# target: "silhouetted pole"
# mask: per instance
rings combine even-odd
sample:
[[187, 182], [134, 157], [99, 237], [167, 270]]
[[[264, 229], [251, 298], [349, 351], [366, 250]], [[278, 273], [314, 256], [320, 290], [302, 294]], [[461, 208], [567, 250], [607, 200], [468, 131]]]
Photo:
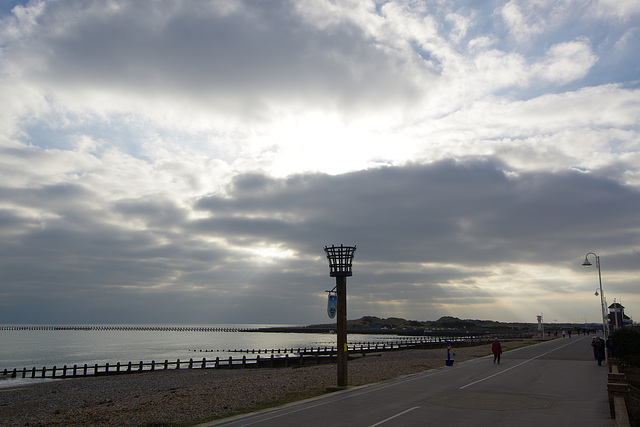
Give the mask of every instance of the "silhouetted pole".
[[348, 383], [347, 366], [348, 355], [347, 348], [347, 310], [346, 287], [346, 276], [352, 276], [352, 261], [356, 247], [340, 245], [338, 246], [324, 247], [330, 266], [330, 277], [336, 277], [337, 310], [337, 383], [338, 387], [346, 387]]
[[[588, 259], [588, 255], [594, 255], [596, 262], [596, 266], [598, 270], [599, 286], [600, 291], [601, 309], [602, 315], [603, 333], [605, 345], [609, 334], [608, 323], [606, 319], [605, 308], [605, 303], [603, 290], [602, 285], [600, 265], [600, 258], [596, 253], [590, 252], [586, 254], [584, 262], [581, 264], [585, 267], [589, 267], [592, 265]], [[605, 346], [605, 360], [608, 364], [607, 350]]]
[[348, 359], [347, 342], [347, 317], [346, 294], [346, 276], [336, 276], [337, 306], [337, 364], [338, 368], [337, 373], [337, 383], [338, 387], [346, 387], [348, 383], [347, 364]]

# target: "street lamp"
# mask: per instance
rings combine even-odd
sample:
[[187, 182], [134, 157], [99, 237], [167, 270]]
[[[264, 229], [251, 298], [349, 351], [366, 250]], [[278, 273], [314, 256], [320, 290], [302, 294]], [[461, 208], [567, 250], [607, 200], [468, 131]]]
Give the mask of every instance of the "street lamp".
[[330, 271], [330, 277], [336, 277], [337, 311], [337, 387], [347, 387], [347, 323], [346, 276], [352, 276], [352, 262], [356, 246], [333, 245], [330, 247], [323, 247], [329, 261]]
[[[584, 262], [582, 264], [583, 266], [588, 268], [592, 265], [588, 259], [588, 255], [594, 255], [595, 259], [599, 277], [599, 287], [600, 291], [599, 293], [601, 301], [602, 319], [604, 339], [606, 343], [608, 335], [608, 329], [605, 314], [605, 306], [604, 295], [602, 287], [601, 273], [600, 266], [600, 260], [599, 256], [592, 252], [586, 254]], [[597, 289], [595, 295], [599, 295]], [[605, 355], [606, 357], [606, 350]]]

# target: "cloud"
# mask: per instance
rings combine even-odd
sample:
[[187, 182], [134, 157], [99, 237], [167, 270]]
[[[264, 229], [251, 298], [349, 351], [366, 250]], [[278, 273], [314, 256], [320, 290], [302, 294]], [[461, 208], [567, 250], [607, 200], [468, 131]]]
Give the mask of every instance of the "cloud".
[[586, 307], [600, 309], [584, 294], [595, 278], [578, 264], [586, 251], [602, 254], [607, 295], [624, 298], [631, 314], [639, 299], [633, 288], [638, 250], [639, 120], [636, 2], [503, 2], [477, 5], [464, 2], [227, 2], [210, 2], [38, 1], [0, 6], [0, 191], [0, 322], [68, 322], [317, 323], [323, 320], [325, 289], [332, 286], [322, 248], [328, 244], [358, 244], [355, 272], [349, 282], [350, 316], [371, 315], [432, 319], [442, 315], [533, 321], [536, 312], [567, 321], [582, 321]]
[[[503, 164], [492, 159], [373, 169], [341, 175], [306, 174], [277, 179], [255, 173], [236, 177], [224, 196], [207, 196], [193, 202], [194, 211], [169, 200], [149, 199], [123, 200], [95, 211], [79, 200], [95, 199], [95, 195], [75, 186], [45, 188], [22, 197], [50, 215], [48, 220], [21, 216], [18, 210], [5, 210], [3, 226], [14, 230], [14, 236], [3, 243], [3, 258], [8, 267], [3, 270], [3, 282], [10, 293], [4, 304], [51, 297], [68, 292], [103, 299], [119, 293], [140, 302], [143, 315], [155, 318], [145, 296], [181, 294], [182, 299], [189, 302], [205, 297], [214, 313], [225, 313], [224, 305], [231, 301], [245, 317], [257, 296], [267, 305], [288, 312], [285, 294], [309, 309], [327, 286], [323, 245], [344, 243], [358, 245], [353, 292], [353, 313], [364, 315], [376, 305], [367, 296], [401, 305], [413, 318], [419, 300], [432, 314], [453, 310], [469, 315], [481, 306], [499, 298], [481, 283], [492, 282], [501, 293], [525, 280], [533, 293], [540, 284], [529, 284], [524, 272], [539, 265], [555, 265], [551, 270], [572, 269], [585, 244], [584, 229], [600, 223], [600, 248], [614, 262], [637, 255], [636, 213], [640, 205], [640, 194], [634, 189], [580, 172], [507, 174]], [[265, 308], [249, 317], [253, 321], [270, 316]], [[510, 269], [508, 284], [499, 278]], [[594, 197], [602, 203], [593, 207]], [[202, 313], [194, 312], [192, 322]]]
[[572, 42], [555, 45], [550, 48], [548, 55], [548, 59], [541, 65], [539, 73], [544, 78], [553, 82], [566, 83], [584, 77], [588, 72], [592, 65], [597, 61], [597, 57], [592, 53], [587, 40], [583, 39]]

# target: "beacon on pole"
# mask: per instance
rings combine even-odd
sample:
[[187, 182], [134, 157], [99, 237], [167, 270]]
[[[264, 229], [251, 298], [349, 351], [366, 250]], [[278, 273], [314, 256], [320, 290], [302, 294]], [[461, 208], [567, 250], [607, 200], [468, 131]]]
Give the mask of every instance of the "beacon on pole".
[[348, 382], [347, 377], [347, 317], [346, 282], [346, 277], [352, 276], [352, 262], [356, 246], [345, 246], [341, 244], [340, 246], [325, 246], [324, 250], [328, 259], [330, 268], [330, 277], [336, 277], [337, 311], [337, 383], [337, 387], [346, 387]]

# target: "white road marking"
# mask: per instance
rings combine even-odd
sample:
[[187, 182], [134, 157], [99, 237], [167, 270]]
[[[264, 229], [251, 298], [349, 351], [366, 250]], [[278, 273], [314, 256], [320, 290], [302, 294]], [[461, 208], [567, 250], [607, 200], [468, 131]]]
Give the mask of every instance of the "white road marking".
[[369, 427], [375, 427], [380, 425], [407, 413], [411, 411], [419, 408], [419, 406], [418, 406], [411, 408], [397, 414], [379, 422], [372, 425]]

